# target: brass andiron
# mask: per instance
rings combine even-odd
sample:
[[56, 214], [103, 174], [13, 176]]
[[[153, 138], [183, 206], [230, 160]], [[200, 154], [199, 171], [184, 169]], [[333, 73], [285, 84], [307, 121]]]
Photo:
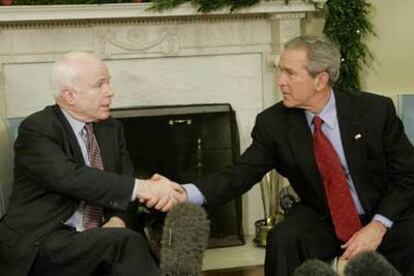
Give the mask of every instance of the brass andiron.
[[255, 237], [254, 242], [257, 246], [266, 246], [267, 233], [272, 227], [283, 219], [283, 214], [280, 208], [279, 197], [279, 192], [282, 187], [282, 178], [275, 170], [271, 170], [265, 175], [260, 183], [261, 197], [263, 206], [264, 214], [264, 219], [259, 220], [255, 222], [255, 227], [256, 233]]

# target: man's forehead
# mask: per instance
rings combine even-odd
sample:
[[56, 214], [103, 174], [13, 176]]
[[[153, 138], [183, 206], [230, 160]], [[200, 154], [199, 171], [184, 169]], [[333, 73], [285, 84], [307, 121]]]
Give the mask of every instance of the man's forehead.
[[83, 68], [83, 72], [87, 75], [92, 76], [96, 76], [101, 75], [108, 74], [108, 69], [105, 63], [104, 63], [100, 61], [94, 61], [89, 63], [88, 64], [87, 62]]
[[307, 61], [307, 54], [305, 50], [303, 49], [285, 49], [287, 50], [283, 50], [280, 56], [278, 63], [278, 67], [281, 68], [302, 65], [306, 65]]
[[80, 75], [79, 82], [80, 85], [84, 85], [88, 87], [92, 87], [104, 80], [106, 80], [110, 78], [109, 73], [107, 69], [103, 67], [95, 67], [85, 71], [84, 74]]

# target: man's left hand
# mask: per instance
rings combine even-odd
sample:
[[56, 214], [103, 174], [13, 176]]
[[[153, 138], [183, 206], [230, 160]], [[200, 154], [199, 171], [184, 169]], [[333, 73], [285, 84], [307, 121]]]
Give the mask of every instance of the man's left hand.
[[357, 254], [364, 251], [376, 251], [376, 250], [382, 241], [387, 229], [383, 224], [374, 220], [362, 228], [351, 237], [345, 244], [340, 247], [345, 250], [341, 257], [342, 260], [348, 260]]

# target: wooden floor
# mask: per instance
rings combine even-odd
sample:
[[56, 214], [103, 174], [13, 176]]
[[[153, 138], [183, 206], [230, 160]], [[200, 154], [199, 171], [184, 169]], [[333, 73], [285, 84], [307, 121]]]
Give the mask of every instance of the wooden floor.
[[216, 270], [206, 271], [202, 273], [202, 276], [264, 276], [264, 269], [262, 265], [258, 266], [250, 267], [247, 267], [240, 269], [235, 268], [231, 269], [226, 269]]

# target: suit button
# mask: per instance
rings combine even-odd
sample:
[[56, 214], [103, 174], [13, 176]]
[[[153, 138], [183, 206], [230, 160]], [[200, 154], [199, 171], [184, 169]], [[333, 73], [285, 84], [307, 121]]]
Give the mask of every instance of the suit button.
[[41, 242], [37, 241], [34, 243], [35, 247], [39, 247], [40, 245], [40, 243]]

